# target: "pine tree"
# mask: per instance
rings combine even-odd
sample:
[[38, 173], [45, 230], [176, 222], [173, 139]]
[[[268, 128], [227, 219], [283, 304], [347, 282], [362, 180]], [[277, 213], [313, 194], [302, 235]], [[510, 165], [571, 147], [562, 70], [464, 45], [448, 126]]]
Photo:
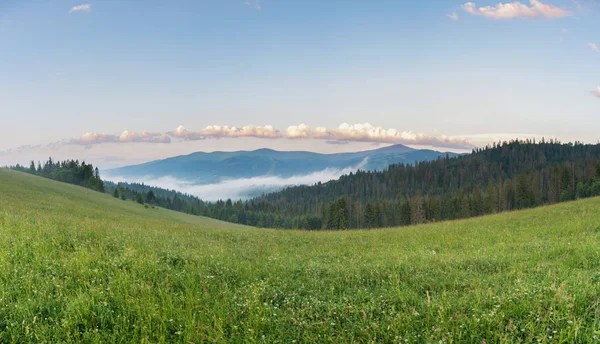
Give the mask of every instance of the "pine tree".
[[151, 204], [155, 204], [156, 202], [156, 198], [154, 192], [151, 190], [147, 193], [146, 198], [146, 203]]
[[411, 223], [414, 224], [421, 224], [426, 222], [426, 218], [425, 211], [423, 204], [423, 199], [419, 196], [413, 200], [413, 201], [411, 205]]
[[364, 227], [367, 228], [371, 228], [375, 227], [375, 212], [371, 203], [367, 202], [365, 206], [364, 215]]
[[498, 195], [496, 189], [493, 182], [491, 180], [488, 184], [485, 194], [485, 198], [484, 203], [485, 212], [489, 214], [492, 213], [496, 213], [498, 209]]
[[400, 214], [399, 219], [400, 217], [400, 225], [405, 226], [409, 226], [411, 223], [411, 215], [412, 213], [410, 201], [406, 200], [401, 204], [400, 209]]

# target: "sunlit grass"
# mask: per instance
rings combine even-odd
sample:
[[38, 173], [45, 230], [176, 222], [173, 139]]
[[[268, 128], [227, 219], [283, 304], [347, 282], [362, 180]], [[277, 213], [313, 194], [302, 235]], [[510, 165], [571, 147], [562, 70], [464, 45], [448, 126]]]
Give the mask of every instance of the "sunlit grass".
[[481, 218], [398, 229], [339, 232], [311, 232], [260, 230], [143, 206], [81, 188], [0, 169], [0, 342], [282, 342], [372, 342], [399, 343], [459, 342], [586, 343], [600, 339], [600, 198]]

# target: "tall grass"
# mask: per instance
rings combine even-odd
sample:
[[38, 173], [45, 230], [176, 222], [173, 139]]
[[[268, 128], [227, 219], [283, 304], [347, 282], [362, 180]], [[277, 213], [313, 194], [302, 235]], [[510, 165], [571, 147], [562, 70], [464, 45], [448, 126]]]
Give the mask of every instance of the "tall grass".
[[260, 230], [143, 206], [84, 189], [15, 172], [0, 170], [0, 342], [179, 342], [183, 343], [266, 342], [461, 343], [465, 342], [578, 343], [600, 341], [600, 198], [475, 219], [388, 230], [336, 232], [311, 232]]

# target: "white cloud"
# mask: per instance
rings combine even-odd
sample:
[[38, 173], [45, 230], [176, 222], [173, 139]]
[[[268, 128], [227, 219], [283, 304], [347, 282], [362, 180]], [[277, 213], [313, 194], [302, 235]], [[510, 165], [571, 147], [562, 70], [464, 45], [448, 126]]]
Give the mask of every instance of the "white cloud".
[[78, 12], [90, 12], [91, 10], [92, 5], [90, 4], [80, 4], [82, 5], [77, 5], [72, 7], [69, 12], [69, 13]]
[[330, 142], [365, 142], [380, 143], [426, 145], [451, 148], [469, 149], [473, 147], [465, 138], [452, 138], [444, 136], [440, 136], [434, 137], [408, 131], [399, 132], [398, 130], [392, 128], [388, 129], [373, 126], [368, 123], [351, 125], [344, 123], [337, 128], [333, 129], [328, 129], [324, 127], [317, 127], [313, 132], [309, 126], [302, 124], [295, 126], [289, 126], [286, 130], [284, 135], [281, 135], [279, 131], [271, 126], [246, 126], [241, 128], [226, 126], [208, 126], [201, 133], [203, 136], [208, 137], [220, 138], [225, 137], [249, 137], [273, 139], [287, 138], [290, 139], [321, 139]]
[[581, 3], [577, 0], [572, 0], [573, 2], [576, 6], [578, 10], [578, 11], [582, 11], [583, 9], [583, 7]]
[[77, 139], [73, 139], [69, 141], [68, 140], [69, 144], [82, 145], [90, 145], [104, 143], [119, 142], [119, 136], [106, 134], [102, 134], [93, 132], [88, 132], [80, 136], [81, 137]]
[[125, 142], [123, 143], [132, 142], [157, 143], [171, 143], [171, 138], [164, 134], [158, 133], [154, 133], [143, 131], [141, 133], [131, 132], [125, 130], [119, 137], [119, 142]]
[[553, 5], [545, 4], [537, 0], [529, 0], [531, 6], [518, 2], [518, 1], [510, 3], [499, 3], [492, 6], [478, 7], [472, 2], [467, 2], [462, 6], [465, 11], [473, 15], [482, 16], [489, 18], [498, 19], [527, 18], [534, 18], [541, 17], [550, 19], [564, 17], [572, 15], [573, 14], [569, 11]]
[[332, 129], [325, 132], [321, 131], [318, 138], [324, 138], [329, 140], [363, 142], [418, 145], [425, 145], [437, 147], [468, 149], [474, 146], [464, 138], [455, 138], [444, 136], [428, 136], [421, 133], [414, 133], [411, 131], [405, 131], [401, 132], [392, 128], [386, 129], [382, 127], [375, 127], [368, 123], [351, 125], [343, 122], [337, 129]]
[[207, 127], [201, 132], [203, 136], [212, 137], [244, 137], [267, 138], [280, 138], [281, 136], [280, 132], [271, 125], [261, 126], [248, 125], [243, 127], [239, 128], [232, 126], [226, 126], [212, 125]]
[[99, 144], [108, 143], [155, 143], [170, 144], [173, 139], [179, 142], [221, 138], [248, 138], [271, 139], [309, 139], [324, 140], [328, 143], [357, 142], [400, 144], [463, 149], [469, 149], [474, 146], [464, 137], [430, 136], [420, 133], [415, 133], [411, 131], [399, 131], [393, 128], [376, 127], [368, 123], [351, 125], [343, 122], [338, 128], [329, 129], [324, 127], [316, 127], [313, 131], [307, 124], [302, 124], [288, 127], [284, 133], [270, 125], [261, 126], [247, 125], [242, 127], [214, 125], [208, 126], [198, 132], [189, 130], [181, 125], [172, 131], [164, 132], [150, 132], [146, 131], [136, 132], [125, 131], [118, 135], [90, 132], [86, 133], [75, 139], [59, 141], [54, 146], [67, 145], [80, 145], [88, 147]]
[[324, 127], [317, 127], [314, 132], [313, 135], [314, 138], [326, 139], [329, 138], [329, 134], [327, 129]]
[[451, 19], [456, 21], [459, 20], [459, 15], [455, 12], [454, 12], [450, 14], [447, 14], [447, 17]]
[[67, 144], [88, 146], [105, 143], [129, 143], [133, 142], [150, 143], [171, 143], [171, 138], [165, 134], [143, 131], [140, 133], [125, 131], [120, 135], [100, 134], [101, 133], [89, 132], [84, 134], [77, 139], [74, 139], [66, 141]]
[[600, 98], [600, 86], [599, 86], [592, 92], [596, 97]]
[[258, 10], [261, 10], [261, 5], [260, 0], [247, 0], [249, 1], [245, 1], [244, 4], [245, 5]]
[[588, 42], [588, 47], [589, 47], [594, 51], [598, 53], [600, 53], [600, 49], [598, 47], [596, 43], [590, 42], [589, 44]]
[[299, 126], [291, 126], [286, 129], [286, 137], [289, 138], [307, 138], [311, 137], [311, 131], [310, 127], [304, 124], [300, 124]]
[[194, 132], [186, 129], [184, 126], [180, 125], [174, 131], [166, 133], [168, 134], [166, 135], [172, 136], [187, 141], [202, 140], [206, 138], [199, 132]]

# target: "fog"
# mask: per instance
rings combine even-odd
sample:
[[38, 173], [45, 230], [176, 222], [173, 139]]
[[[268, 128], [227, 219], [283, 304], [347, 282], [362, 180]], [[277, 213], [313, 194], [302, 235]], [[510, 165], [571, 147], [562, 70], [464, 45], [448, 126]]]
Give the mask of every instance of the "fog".
[[289, 186], [302, 185], [312, 185], [319, 182], [326, 182], [332, 180], [337, 179], [343, 175], [363, 169], [369, 158], [365, 158], [360, 164], [350, 167], [342, 169], [334, 169], [330, 168], [308, 174], [289, 177], [284, 178], [276, 176], [261, 176], [248, 178], [225, 180], [218, 183], [200, 185], [181, 180], [168, 176], [157, 178], [147, 177], [133, 178], [129, 178], [114, 176], [109, 176], [105, 179], [115, 182], [144, 183], [146, 185], [175, 190], [196, 196], [205, 201], [214, 201], [230, 198], [234, 200], [243, 199], [247, 199], [258, 196], [264, 193], [276, 191], [283, 189]]

